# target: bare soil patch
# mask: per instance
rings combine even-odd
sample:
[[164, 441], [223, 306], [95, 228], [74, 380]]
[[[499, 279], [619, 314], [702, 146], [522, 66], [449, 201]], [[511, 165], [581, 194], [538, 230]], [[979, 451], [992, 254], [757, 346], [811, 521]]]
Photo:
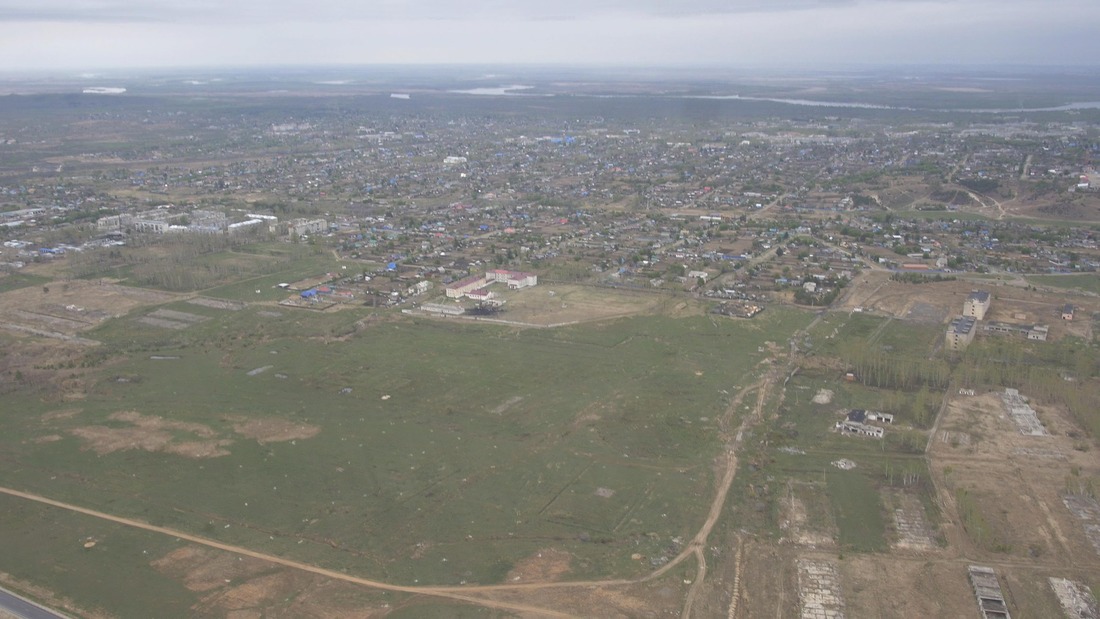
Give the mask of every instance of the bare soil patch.
[[37, 444], [41, 444], [59, 441], [64, 437], [56, 434], [49, 434], [51, 435], [46, 435], [36, 438], [33, 442]]
[[978, 617], [974, 597], [962, 566], [952, 562], [932, 562], [921, 559], [902, 559], [888, 556], [860, 555], [846, 558], [838, 564], [848, 617]]
[[50, 282], [44, 287], [34, 286], [8, 291], [0, 295], [0, 321], [33, 327], [37, 326], [69, 335], [94, 327], [109, 318], [123, 315], [136, 308], [168, 302], [177, 298], [171, 294], [93, 281], [77, 280]]
[[49, 412], [42, 415], [41, 420], [44, 422], [48, 422], [58, 420], [69, 419], [81, 413], [83, 409], [77, 408], [68, 408]]
[[806, 504], [800, 495], [820, 499], [822, 493], [806, 484], [797, 484], [791, 481], [787, 495], [781, 502], [782, 513], [780, 523], [780, 530], [787, 530], [788, 538], [794, 544], [812, 547], [832, 547], [836, 545], [835, 536], [836, 527], [831, 515], [821, 501], [813, 501], [815, 507], [812, 519]]
[[582, 322], [637, 314], [656, 309], [666, 299], [662, 295], [649, 293], [571, 285], [541, 284], [536, 287], [515, 291], [502, 291], [502, 297], [506, 300], [505, 311], [494, 318], [504, 320], [544, 325]]
[[202, 322], [209, 319], [207, 317], [185, 312], [160, 308], [149, 314], [149, 316], [188, 323], [192, 324]]
[[372, 594], [356, 586], [282, 568], [260, 560], [196, 546], [184, 546], [150, 563], [154, 568], [172, 578], [179, 580], [190, 590], [202, 594], [199, 602], [192, 609], [198, 616], [222, 616], [237, 619], [257, 619], [261, 617], [276, 616], [328, 619], [354, 618], [359, 619], [382, 616], [390, 610], [385, 603], [376, 604], [369, 599]]
[[[239, 311], [245, 308], [247, 304], [239, 302], [201, 297], [189, 299], [186, 301], [191, 304], [217, 309], [233, 311]], [[280, 314], [275, 313], [277, 317]]]
[[172, 577], [180, 579], [189, 590], [203, 592], [225, 587], [227, 580], [247, 578], [272, 569], [270, 564], [253, 558], [236, 556], [215, 550], [193, 546], [183, 546], [152, 562], [153, 567]]
[[82, 439], [88, 447], [100, 455], [126, 450], [139, 449], [147, 451], [169, 453], [194, 458], [206, 458], [224, 456], [230, 454], [225, 448], [232, 444], [231, 440], [217, 438], [217, 434], [211, 427], [200, 424], [167, 420], [158, 416], [146, 416], [131, 410], [111, 414], [109, 420], [131, 424], [126, 427], [114, 427], [99, 425], [85, 426], [72, 429], [70, 433]]
[[256, 440], [262, 444], [273, 442], [282, 442], [301, 439], [307, 439], [317, 435], [321, 431], [318, 426], [276, 418], [251, 418], [236, 417], [228, 419], [234, 422], [233, 427], [235, 432], [247, 438]]
[[491, 411], [494, 414], [499, 415], [503, 413], [510, 408], [524, 399], [523, 396], [515, 396], [505, 401], [496, 407]]
[[512, 570], [507, 574], [506, 582], [551, 582], [559, 580], [571, 570], [572, 555], [564, 550], [552, 548], [540, 550], [516, 563]]
[[152, 316], [145, 316], [137, 319], [137, 322], [151, 326], [175, 330], [180, 330], [185, 328], [190, 325], [185, 322], [176, 321], [159, 318]]
[[[1096, 555], [1088, 538], [1088, 530], [1062, 499], [1072, 470], [1084, 478], [1100, 476], [1100, 467], [1094, 454], [1080, 450], [1080, 430], [1066, 412], [1059, 407], [1031, 402], [1039, 417], [1051, 434], [1040, 436], [1022, 435], [1005, 410], [999, 391], [952, 398], [941, 422], [943, 433], [932, 443], [930, 452], [933, 475], [941, 481], [937, 485], [940, 503], [947, 506], [947, 518], [942, 530], [952, 544], [987, 562], [1010, 557], [1069, 565], [1094, 562]], [[972, 508], [976, 508], [998, 547], [982, 543], [964, 528], [956, 495], [965, 490]]]

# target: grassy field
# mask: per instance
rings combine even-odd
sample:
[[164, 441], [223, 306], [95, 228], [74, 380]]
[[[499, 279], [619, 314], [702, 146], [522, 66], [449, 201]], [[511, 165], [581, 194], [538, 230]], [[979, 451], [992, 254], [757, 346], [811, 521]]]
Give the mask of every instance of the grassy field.
[[[52, 590], [64, 593], [64, 598], [85, 611], [102, 611], [114, 616], [148, 616], [150, 600], [157, 600], [158, 616], [183, 617], [198, 598], [178, 581], [158, 572], [148, 565], [148, 561], [177, 549], [181, 545], [170, 538], [133, 529], [3, 495], [0, 499], [0, 510], [4, 515], [2, 570], [19, 581], [49, 583]], [[97, 543], [92, 549], [83, 546], [90, 539]], [[43, 600], [56, 607], [58, 600]]]
[[39, 286], [47, 284], [51, 281], [49, 278], [43, 277], [35, 274], [22, 272], [5, 274], [0, 279], [0, 294], [13, 290], [33, 286]]
[[838, 541], [842, 549], [866, 552], [884, 550], [886, 545], [884, 536], [885, 528], [882, 503], [877, 489], [864, 473], [856, 471], [834, 471], [826, 475], [828, 492], [836, 518], [838, 529]]
[[[782, 341], [810, 319], [805, 313], [775, 310], [749, 321], [649, 316], [550, 330], [525, 330], [437, 320], [413, 320], [359, 310], [323, 314], [260, 306], [229, 312], [178, 302], [110, 321], [88, 335], [104, 342], [98, 367], [86, 371], [87, 397], [72, 405], [16, 392], [0, 422], [0, 440], [11, 465], [0, 470], [0, 483], [82, 505], [349, 572], [407, 584], [500, 582], [519, 561], [549, 546], [567, 549], [572, 557], [569, 578], [637, 575], [650, 567], [630, 556], [665, 557], [673, 538], [691, 536], [707, 512], [714, 482], [710, 462], [719, 450], [715, 420], [725, 410], [734, 387], [749, 379], [765, 341]], [[139, 323], [137, 318], [165, 309], [205, 318], [177, 331]]]
[[869, 339], [886, 320], [885, 318], [865, 313], [856, 313], [848, 314], [836, 312], [831, 312], [824, 315], [822, 319], [809, 334], [812, 351], [818, 355], [834, 355], [838, 353], [838, 347], [843, 344], [852, 341]]
[[1100, 294], [1100, 274], [1091, 273], [1089, 274], [1051, 275], [1038, 275], [1028, 276], [1028, 280], [1032, 283], [1039, 286], [1048, 286], [1063, 289], [1076, 289], [1097, 294]]

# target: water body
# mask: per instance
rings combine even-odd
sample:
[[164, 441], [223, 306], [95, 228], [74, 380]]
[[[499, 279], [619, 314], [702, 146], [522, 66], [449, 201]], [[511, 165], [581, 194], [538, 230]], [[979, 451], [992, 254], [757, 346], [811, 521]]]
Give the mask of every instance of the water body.
[[486, 87], [457, 90], [449, 90], [450, 93], [489, 96], [522, 96], [525, 94], [517, 91], [529, 90], [534, 88], [533, 86], [521, 85], [507, 85], [509, 86]]
[[867, 109], [906, 111], [970, 113], [994, 113], [998, 114], [1013, 113], [1044, 112], [1058, 112], [1079, 110], [1100, 109], [1100, 101], [1075, 102], [1059, 106], [1026, 108], [922, 108], [851, 102], [819, 101], [813, 100], [758, 97], [734, 95], [696, 95], [683, 97], [694, 99], [723, 100], [736, 100], [778, 103], [801, 106]]
[[[1008, 114], [1016, 113], [1057, 112], [1100, 109], [1100, 101], [1075, 102], [1057, 106], [1024, 108], [943, 108], [899, 106], [869, 103], [747, 96], [737, 95], [672, 95], [673, 98], [728, 101], [765, 102], [810, 107], [901, 111], [914, 112], [973, 113]], [[506, 85], [446, 91], [450, 93], [489, 96], [536, 96], [521, 92], [535, 87], [525, 85]], [[574, 96], [590, 98], [636, 98], [661, 95], [610, 94], [578, 94]], [[552, 93], [543, 96], [554, 96]]]

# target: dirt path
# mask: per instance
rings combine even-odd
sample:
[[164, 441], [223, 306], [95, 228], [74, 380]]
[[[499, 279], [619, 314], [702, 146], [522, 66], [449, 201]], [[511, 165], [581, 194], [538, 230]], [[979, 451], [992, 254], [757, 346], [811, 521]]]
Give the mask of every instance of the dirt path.
[[[44, 504], [139, 529], [170, 536], [208, 547], [249, 557], [334, 579], [382, 590], [426, 595], [462, 601], [486, 607], [532, 614], [537, 616], [558, 617], [573, 617], [567, 613], [517, 603], [505, 602], [472, 596], [457, 592], [454, 588], [440, 587], [413, 587], [398, 585], [357, 577], [280, 557], [257, 552], [248, 549], [203, 538], [165, 527], [158, 526], [132, 519], [120, 517], [0, 486], [0, 493]], [[478, 587], [471, 587], [462, 591], [477, 591]]]
[[[755, 390], [757, 394], [756, 402], [751, 413], [744, 417], [735, 435], [731, 438], [727, 435], [727, 446], [725, 454], [725, 469], [707, 518], [701, 528], [681, 554], [646, 579], [656, 578], [684, 560], [690, 555], [694, 555], [700, 567], [685, 600], [681, 618], [689, 619], [695, 599], [701, 590], [707, 574], [707, 564], [705, 556], [706, 542], [724, 507], [727, 495], [736, 474], [738, 461], [736, 454], [742, 443], [745, 432], [762, 420], [764, 408], [771, 387], [782, 372], [779, 366], [773, 365], [765, 375], [755, 383], [744, 388], [734, 399], [723, 416], [720, 426], [725, 428], [730, 418], [735, 415], [745, 395]], [[739, 580], [739, 566], [735, 563], [734, 583]]]

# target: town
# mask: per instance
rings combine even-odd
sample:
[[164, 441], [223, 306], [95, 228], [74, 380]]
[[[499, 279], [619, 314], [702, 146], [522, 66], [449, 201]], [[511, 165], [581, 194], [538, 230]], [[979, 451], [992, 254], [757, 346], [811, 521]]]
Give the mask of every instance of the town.
[[14, 82], [0, 99], [0, 425], [0, 506], [11, 525], [0, 536], [0, 585], [76, 616], [286, 616], [780, 616], [1098, 616], [1100, 374], [1095, 327], [1100, 311], [1100, 113], [1094, 80], [1062, 75], [1058, 100], [1043, 79], [892, 75], [714, 78], [565, 75], [457, 79], [427, 71], [357, 80], [282, 72]]

